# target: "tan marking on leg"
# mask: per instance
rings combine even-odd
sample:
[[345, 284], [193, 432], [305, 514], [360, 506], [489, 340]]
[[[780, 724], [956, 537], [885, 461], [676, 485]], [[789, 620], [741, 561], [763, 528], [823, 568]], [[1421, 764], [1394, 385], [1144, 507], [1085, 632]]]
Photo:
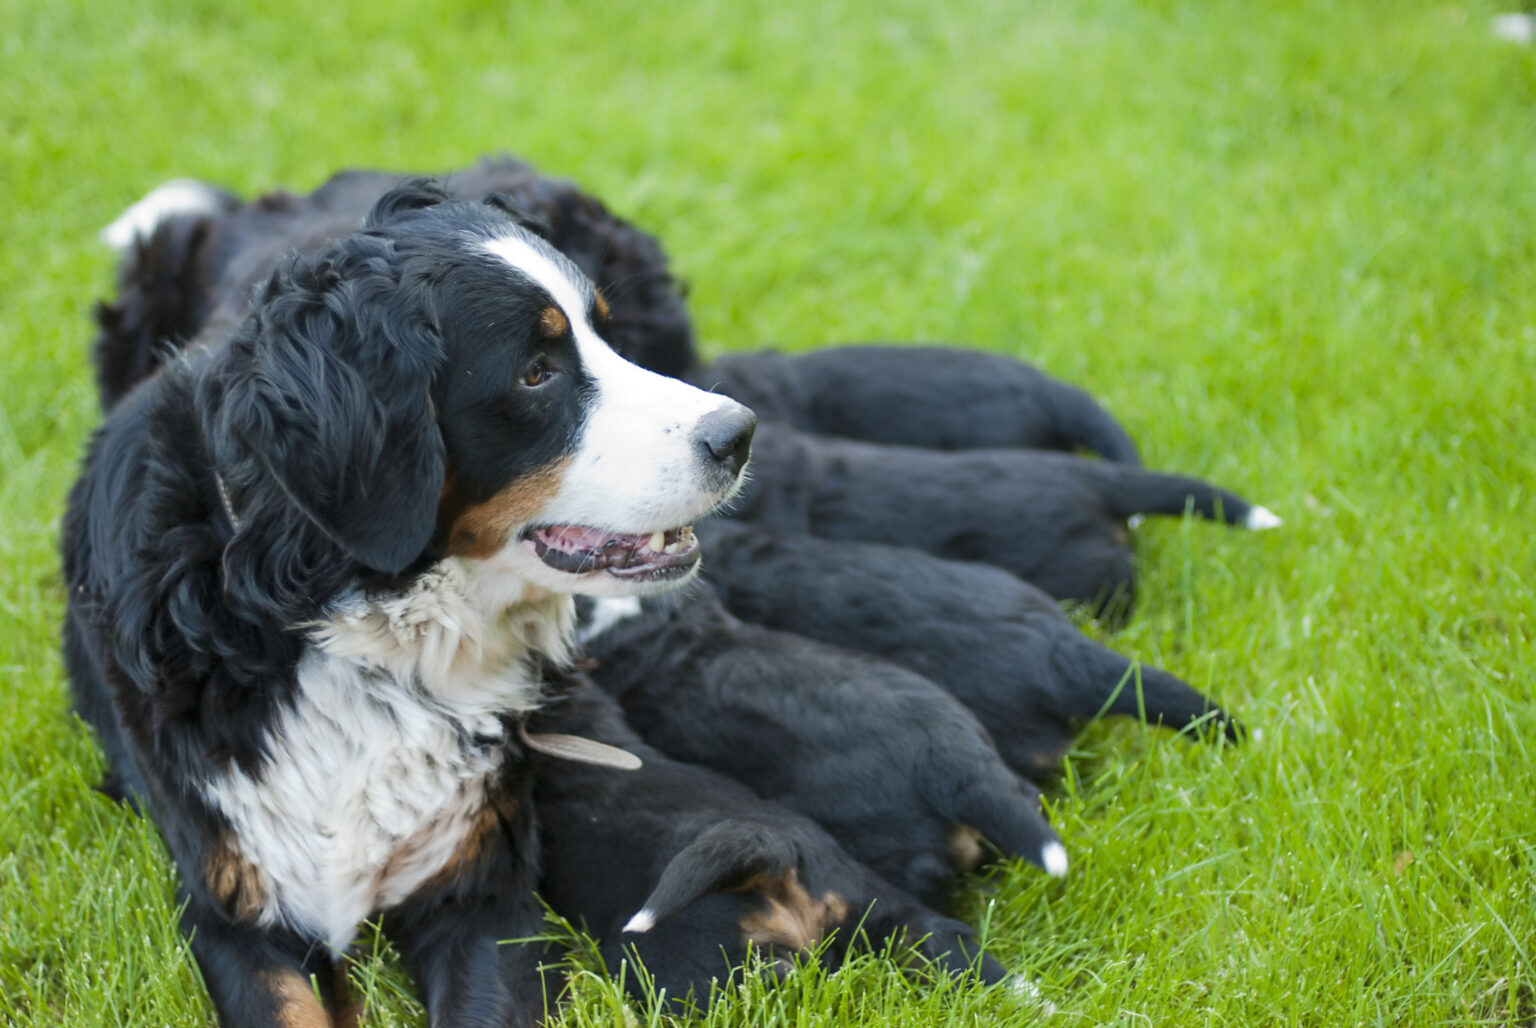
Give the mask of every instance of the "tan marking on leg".
[[359, 1028], [364, 1010], [364, 1004], [361, 999], [351, 999], [349, 971], [350, 959], [342, 958], [336, 961], [333, 966], [332, 997], [332, 1016], [336, 1028]]
[[568, 459], [562, 458], [542, 468], [522, 476], [485, 502], [466, 508], [455, 520], [450, 530], [447, 551], [449, 555], [486, 559], [497, 553], [506, 545], [513, 530], [530, 521], [558, 492], [567, 469]]
[[570, 330], [569, 323], [564, 313], [556, 306], [552, 305], [547, 307], [541, 312], [539, 322], [541, 332], [546, 338], [555, 339], [564, 337]]
[[239, 852], [233, 837], [225, 835], [215, 843], [205, 862], [204, 875], [210, 893], [236, 920], [246, 922], [254, 921], [259, 915], [267, 899], [267, 887], [265, 876]]
[[308, 978], [293, 970], [284, 969], [268, 972], [262, 976], [265, 984], [279, 1004], [277, 1023], [280, 1028], [335, 1028], [334, 1024], [321, 1001], [317, 998]]
[[753, 894], [764, 901], [763, 907], [745, 914], [739, 921], [744, 939], [760, 947], [780, 947], [801, 951], [810, 950], [848, 917], [848, 903], [836, 893], [826, 892], [818, 899], [812, 897], [800, 882], [796, 869], [792, 868], [777, 876], [762, 875], [751, 878], [735, 891]]
[[962, 873], [967, 873], [977, 868], [984, 861], [985, 853], [981, 845], [981, 833], [976, 829], [966, 824], [958, 824], [951, 829], [947, 841], [947, 850], [952, 867]]

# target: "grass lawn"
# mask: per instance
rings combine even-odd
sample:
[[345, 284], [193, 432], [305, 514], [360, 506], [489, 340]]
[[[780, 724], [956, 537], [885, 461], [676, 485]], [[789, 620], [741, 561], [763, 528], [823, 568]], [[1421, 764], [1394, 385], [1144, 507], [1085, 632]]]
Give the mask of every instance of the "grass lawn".
[[[198, 975], [175, 929], [172, 874], [153, 828], [92, 792], [101, 758], [70, 713], [55, 644], [62, 601], [54, 542], [63, 498], [96, 409], [87, 358], [89, 304], [111, 287], [111, 261], [93, 235], [123, 207], [166, 178], [193, 174], [248, 192], [277, 184], [309, 188], [343, 165], [444, 169], [505, 148], [580, 182], [662, 237], [688, 279], [701, 336], [712, 350], [869, 339], [942, 339], [1020, 356], [1095, 391], [1138, 437], [1148, 464], [1209, 476], [1275, 509], [1287, 526], [1262, 536], [1167, 520], [1140, 529], [1144, 603], [1113, 645], [1180, 673], [1244, 718], [1257, 737], [1238, 749], [1194, 745], [1122, 723], [1087, 730], [1048, 799], [1075, 864], [1064, 881], [1010, 866], [967, 889], [961, 901], [1005, 963], [1035, 978], [1063, 1024], [1172, 1025], [1531, 1024], [1536, 1021], [1536, 440], [1536, 50], [1495, 41], [1486, 24], [1498, 5], [1117, 2], [842, 5], [816, 0], [441, 5], [374, 0], [352, 18], [330, 3], [0, 0], [0, 347], [0, 1024], [188, 1025], [211, 1019]], [[914, 985], [873, 957], [832, 978], [809, 972], [773, 992], [751, 987], [714, 1010], [713, 1025], [1031, 1024], [1039, 1011], [976, 988]], [[410, 986], [380, 943], [355, 973], [377, 1026], [421, 1023]], [[620, 1024], [618, 992], [590, 975], [579, 980], [566, 1024]]]

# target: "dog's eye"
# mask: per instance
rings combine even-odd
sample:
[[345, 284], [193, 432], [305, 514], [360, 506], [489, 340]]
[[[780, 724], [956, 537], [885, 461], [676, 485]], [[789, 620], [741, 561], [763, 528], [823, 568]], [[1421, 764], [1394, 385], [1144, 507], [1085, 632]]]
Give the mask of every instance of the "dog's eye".
[[528, 387], [537, 387], [544, 383], [556, 373], [543, 358], [538, 358], [526, 368], [520, 380], [521, 385]]

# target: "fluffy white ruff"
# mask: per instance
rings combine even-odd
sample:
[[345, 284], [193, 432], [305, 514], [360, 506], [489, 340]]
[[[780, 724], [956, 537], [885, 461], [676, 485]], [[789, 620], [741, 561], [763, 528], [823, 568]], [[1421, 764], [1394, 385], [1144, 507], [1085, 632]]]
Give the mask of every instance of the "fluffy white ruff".
[[446, 865], [478, 822], [490, 780], [500, 767], [504, 729], [500, 717], [536, 707], [541, 689], [531, 664], [536, 652], [564, 662], [575, 617], [570, 597], [541, 593], [517, 597], [453, 559], [433, 568], [404, 593], [378, 597], [355, 594], [336, 604], [329, 619], [310, 628], [311, 645], [298, 663], [295, 701], [279, 715], [268, 742], [271, 760], [251, 776], [233, 766], [205, 787], [206, 798], [230, 822], [240, 854], [264, 876], [264, 900], [257, 923], [284, 924], [324, 940], [338, 952], [350, 944], [361, 921], [406, 899]]
[[376, 598], [357, 595], [333, 605], [328, 619], [310, 626], [311, 639], [329, 655], [360, 661], [386, 671], [403, 681], [416, 681], [425, 696], [467, 712], [509, 713], [531, 710], [538, 705], [538, 687], [526, 662], [533, 654], [541, 654], [558, 664], [568, 663], [575, 625], [574, 602], [569, 595], [545, 592], [474, 565], [481, 563], [449, 558], [427, 572], [406, 593]]

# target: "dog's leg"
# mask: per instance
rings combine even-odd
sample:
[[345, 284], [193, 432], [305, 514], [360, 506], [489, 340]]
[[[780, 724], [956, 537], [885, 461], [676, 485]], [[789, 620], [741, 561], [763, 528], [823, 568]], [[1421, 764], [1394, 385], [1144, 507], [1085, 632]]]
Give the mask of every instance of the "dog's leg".
[[454, 890], [454, 895], [419, 896], [391, 913], [387, 921], [392, 936], [415, 975], [434, 1028], [522, 1028], [538, 1023], [544, 988], [539, 979], [539, 949], [536, 944], [512, 941], [538, 935], [542, 925], [542, 912], [529, 885], [520, 889], [487, 881], [481, 890]]
[[539, 1022], [544, 993], [539, 974], [539, 945], [515, 940], [532, 938], [542, 932], [543, 910], [535, 896], [539, 862], [531, 799], [500, 796], [487, 811], [482, 830], [469, 837], [454, 861], [431, 883], [388, 912], [384, 924], [416, 978], [434, 1028], [522, 1028]]
[[333, 968], [329, 956], [318, 947], [289, 932], [264, 930], [246, 923], [233, 922], [194, 896], [188, 900], [181, 920], [223, 1028], [333, 1028], [335, 1023], [328, 1011], [335, 1004]]

